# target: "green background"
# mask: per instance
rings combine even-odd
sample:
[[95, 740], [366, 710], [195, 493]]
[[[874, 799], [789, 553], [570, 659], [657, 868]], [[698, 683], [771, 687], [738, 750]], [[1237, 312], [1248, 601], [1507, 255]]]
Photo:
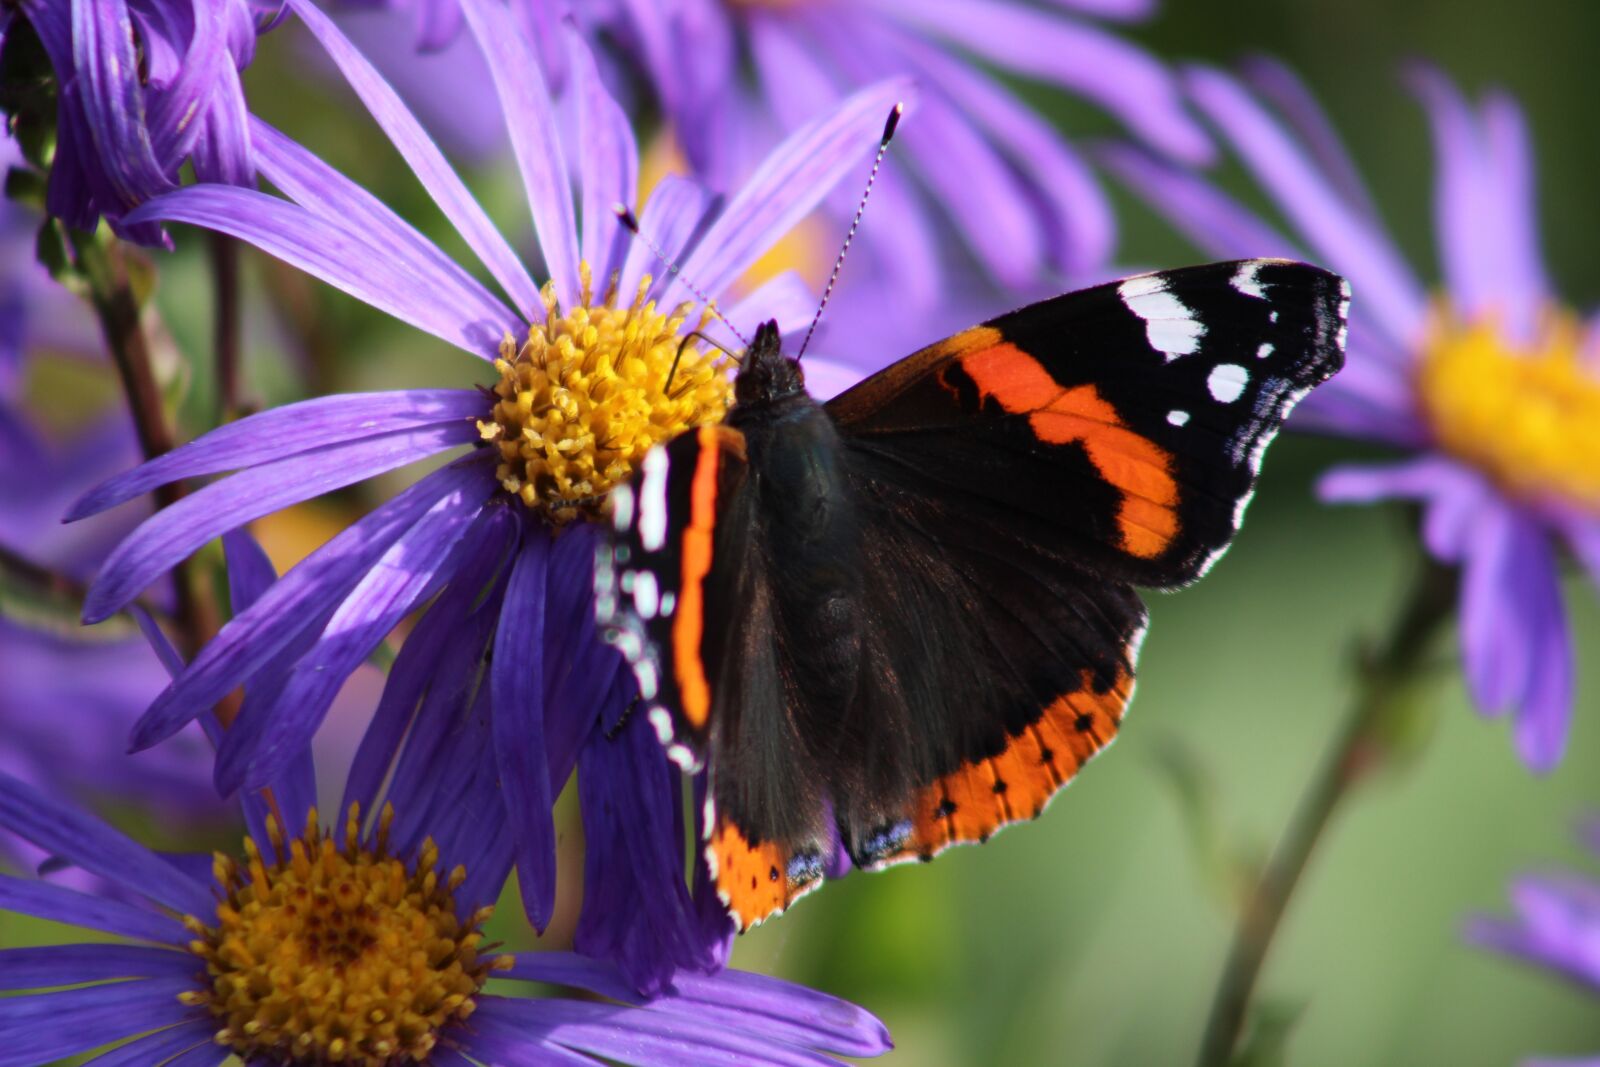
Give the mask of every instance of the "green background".
[[[1121, 738], [1037, 822], [1009, 830], [984, 847], [955, 849], [934, 863], [842, 880], [740, 941], [734, 960], [844, 995], [881, 1015], [895, 1036], [898, 1064], [1180, 1065], [1191, 1060], [1229, 937], [1235, 898], [1225, 857], [1260, 858], [1276, 839], [1351, 696], [1351, 668], [1362, 641], [1385, 628], [1415, 561], [1414, 533], [1399, 508], [1327, 509], [1314, 503], [1312, 482], [1330, 463], [1378, 454], [1340, 442], [1287, 437], [1275, 445], [1248, 522], [1234, 549], [1202, 584], [1179, 595], [1154, 597], [1137, 698]], [[1527, 868], [1600, 868], [1572, 843], [1572, 824], [1600, 800], [1600, 619], [1594, 588], [1571, 576], [1567, 593], [1581, 667], [1569, 756], [1555, 774], [1535, 778], [1514, 757], [1505, 723], [1482, 720], [1470, 707], [1456, 672], [1453, 631], [1440, 642], [1427, 698], [1432, 727], [1411, 761], [1381, 776], [1339, 812], [1293, 903], [1262, 979], [1263, 1002], [1288, 1030], [1289, 1064], [1507, 1065], [1526, 1055], [1600, 1053], [1600, 997], [1463, 945], [1459, 929], [1468, 913], [1504, 911], [1507, 879]], [[1172, 3], [1131, 35], [1165, 58], [1227, 61], [1257, 51], [1284, 57], [1306, 77], [1347, 139], [1404, 251], [1433, 279], [1431, 148], [1421, 111], [1399, 85], [1400, 64], [1421, 57], [1439, 62], [1471, 92], [1504, 85], [1526, 106], [1538, 153], [1539, 208], [1550, 274], [1577, 309], [1591, 308], [1600, 285], [1593, 67], [1600, 7], [1554, 0], [1501, 5], [1482, 0]], [[476, 381], [477, 363], [247, 252], [250, 391], [270, 403], [317, 391]], [[283, 32], [267, 42], [248, 80], [256, 108], [444, 241], [441, 221], [371, 124], [353, 116], [343, 91], [303, 77], [303, 58]], [[189, 233], [163, 268], [162, 307], [184, 349], [206, 351], [209, 307], [202, 242]], [[1199, 258], [1136, 202], [1119, 194], [1125, 260], [1162, 266]], [[265, 294], [306, 301], [314, 316], [297, 341], [325, 354], [312, 367], [294, 370]], [[501, 165], [472, 175], [496, 218], [518, 218], [516, 179]], [[1105, 118], [1046, 94], [1039, 97], [1076, 134], [1111, 133]], [[209, 415], [211, 392], [202, 365], [184, 409], [194, 429]], [[51, 936], [38, 926], [0, 915], [0, 942], [17, 945]], [[1171, 767], [1186, 766], [1198, 785], [1181, 793]], [[376, 497], [371, 488], [337, 503], [358, 508]], [[561, 914], [570, 918], [576, 887], [563, 884]], [[509, 905], [496, 923], [515, 937]]]

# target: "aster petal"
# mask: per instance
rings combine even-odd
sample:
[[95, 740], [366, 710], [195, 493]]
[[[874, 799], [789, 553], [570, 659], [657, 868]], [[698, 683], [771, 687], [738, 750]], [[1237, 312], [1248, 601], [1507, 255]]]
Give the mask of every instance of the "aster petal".
[[698, 183], [676, 175], [667, 175], [658, 183], [644, 206], [639, 219], [641, 234], [649, 240], [636, 240], [629, 244], [619, 282], [619, 289], [622, 299], [629, 299], [647, 275], [659, 277], [665, 270], [650, 247], [653, 243], [671, 263], [680, 258], [686, 243], [700, 226], [712, 204], [713, 197]]
[[[763, 283], [757, 288], [740, 299], [726, 311], [726, 317], [748, 337], [753, 334], [755, 327], [769, 320], [776, 321], [782, 336], [793, 337], [805, 330], [817, 310], [818, 298], [796, 271], [784, 271]], [[737, 341], [721, 322], [713, 322], [706, 330], [721, 343], [737, 350]]]
[[684, 264], [682, 274], [695, 279], [708, 294], [722, 293], [760, 254], [820, 203], [832, 186], [873, 148], [892, 105], [909, 96], [910, 85], [903, 79], [889, 79], [856, 92], [837, 109], [789, 136], [761, 165], [715, 221]]
[[1475, 701], [1485, 714], [1498, 715], [1508, 710], [1525, 686], [1531, 664], [1528, 635], [1520, 631], [1515, 606], [1519, 592], [1512, 579], [1518, 565], [1513, 557], [1515, 520], [1508, 507], [1482, 508], [1473, 528], [1467, 533], [1467, 550], [1463, 562], [1461, 642], [1465, 673]]
[[228, 1049], [219, 1047], [214, 1041], [192, 1047], [165, 1062], [161, 1067], [215, 1067], [228, 1059], [230, 1054]]
[[837, 1061], [816, 1052], [784, 1045], [763, 1034], [730, 1030], [719, 1023], [693, 1016], [643, 1011], [630, 1007], [582, 1002], [480, 996], [474, 1020], [486, 1033], [527, 1036], [536, 1034], [543, 1040], [627, 1063], [644, 1063], [665, 1065], [756, 1064], [778, 1067], [838, 1067]]
[[581, 301], [577, 259], [579, 251], [566, 159], [556, 123], [555, 108], [536, 56], [505, 7], [483, 0], [461, 0], [463, 13], [487, 61], [506, 122], [513, 151], [519, 167], [542, 255], [562, 308], [577, 307]]
[[346, 444], [389, 433], [446, 424], [463, 424], [486, 411], [484, 396], [473, 390], [425, 389], [322, 397], [270, 409], [229, 423], [129, 471], [104, 481], [70, 508], [63, 521], [70, 522], [92, 515], [174, 481], [260, 465], [325, 447]]
[[260, 172], [294, 202], [336, 223], [351, 226], [372, 245], [414, 266], [421, 290], [435, 289], [433, 299], [455, 303], [461, 320], [513, 323], [517, 317], [499, 300], [436, 245], [371, 194], [267, 123], [251, 118]]
[[533, 529], [525, 537], [511, 573], [494, 641], [490, 677], [493, 711], [494, 748], [507, 807], [517, 816], [511, 821], [523, 906], [536, 931], [542, 935], [555, 905], [556, 832], [551, 814], [553, 804], [544, 737], [545, 604], [550, 543], [542, 530]]
[[1345, 203], [1375, 220], [1379, 217], [1376, 205], [1360, 173], [1332, 122], [1306, 85], [1290, 67], [1273, 57], [1258, 54], [1245, 60], [1241, 66], [1244, 79], [1258, 94], [1270, 102], [1305, 141], [1309, 154]]
[[194, 1010], [178, 1002], [178, 994], [195, 989], [193, 976], [182, 979], [147, 979], [0, 999], [0, 1031], [8, 1035], [0, 1053], [0, 1067], [32, 1067], [156, 1028], [179, 1023]]
[[250, 119], [238, 70], [231, 64], [221, 63], [211, 106], [198, 121], [200, 132], [193, 149], [192, 157], [196, 178], [204, 182], [216, 182], [240, 186], [253, 184], [256, 161]]
[[[152, 69], [151, 83], [163, 83], [160, 93], [152, 93], [147, 115], [147, 133], [156, 159], [183, 159], [191, 154], [203, 124], [199, 119], [209, 108], [213, 90], [226, 69], [233, 70], [232, 57], [225, 48], [224, 31], [217, 8], [212, 3], [196, 3], [189, 8], [189, 40], [182, 62], [177, 64], [170, 80], [155, 77]], [[141, 39], [145, 42], [148, 62], [151, 42], [160, 41], [164, 35], [145, 33]]]
[[[456, 678], [464, 679], [486, 644], [499, 597], [484, 595], [484, 590], [500, 572], [515, 523], [505, 509], [487, 509], [484, 521], [466, 537], [464, 565], [438, 600], [428, 608], [402, 646], [390, 670], [380, 702], [352, 760], [339, 810], [358, 802], [364, 811], [376, 810], [379, 793], [416, 713], [427, 719], [417, 708], [425, 695], [432, 701], [441, 687], [448, 687]], [[403, 796], [416, 785], [398, 770], [392, 788]], [[462, 655], [456, 649], [473, 650]]]
[[0, 909], [137, 939], [183, 945], [191, 936], [179, 922], [164, 915], [43, 882], [0, 875]]
[[[1212, 156], [1210, 140], [1185, 109], [1180, 88], [1166, 66], [1141, 48], [1098, 27], [1074, 19], [1055, 16], [1017, 4], [980, 0], [872, 0], [873, 5], [900, 19], [926, 29], [1006, 69], [1061, 86], [1105, 107], [1150, 145], [1175, 158], [1190, 163], [1206, 163]], [[973, 26], [983, 26], [983, 32], [973, 33]]]
[[1194, 100], [1236, 147], [1238, 154], [1329, 267], [1348, 277], [1359, 299], [1388, 336], [1405, 346], [1413, 342], [1421, 332], [1426, 304], [1420, 284], [1385, 234], [1343, 201], [1276, 121], [1232, 78], [1212, 68], [1197, 67], [1189, 70], [1186, 80]]
[[130, 223], [154, 220], [190, 223], [234, 236], [401, 320], [484, 359], [493, 352], [505, 330], [504, 319], [469, 319], [427, 287], [436, 273], [405, 260], [391, 261], [369, 242], [369, 236], [345, 224], [267, 194], [228, 186], [192, 185], [149, 201], [125, 217]]
[[614, 204], [632, 206], [637, 194], [639, 164], [635, 137], [627, 116], [602, 84], [593, 54], [575, 25], [568, 23], [564, 31], [577, 108], [579, 153], [578, 165], [582, 213], [581, 259], [590, 265], [602, 289], [613, 272], [621, 268], [627, 236], [613, 210]]
[[1394, 498], [1419, 500], [1427, 503], [1423, 524], [1424, 541], [1433, 556], [1447, 563], [1460, 563], [1467, 550], [1467, 535], [1481, 512], [1489, 503], [1489, 490], [1478, 474], [1441, 456], [1427, 454], [1405, 462], [1379, 465], [1342, 465], [1329, 471], [1318, 483], [1318, 497], [1325, 503], [1364, 504]]
[[1539, 243], [1532, 143], [1523, 113], [1514, 100], [1502, 92], [1490, 93], [1482, 109], [1482, 124], [1494, 212], [1489, 219], [1495, 222], [1497, 275], [1508, 318], [1508, 327], [1516, 337], [1531, 339], [1535, 333], [1538, 317], [1550, 292]]
[[242, 785], [265, 786], [307, 745], [346, 679], [401, 620], [449, 579], [458, 561], [463, 536], [496, 486], [487, 479], [477, 479], [448, 491], [414, 524], [387, 548], [333, 613], [316, 644], [296, 663], [271, 712], [234, 724], [218, 753], [218, 780], [225, 792]]
[[147, 586], [208, 541], [261, 516], [470, 442], [479, 435], [474, 426], [466, 421], [386, 434], [340, 446], [330, 446], [251, 468], [204, 487], [153, 515], [114, 549], [85, 599], [84, 621], [99, 622], [125, 607]]
[[203, 915], [214, 909], [214, 901], [208, 888], [183, 876], [146, 849], [102, 823], [60, 803], [12, 777], [0, 773], [0, 827], [92, 873], [101, 875], [179, 913]]
[[1440, 248], [1440, 261], [1453, 299], [1467, 314], [1478, 314], [1497, 299], [1492, 226], [1485, 224], [1500, 207], [1491, 201], [1482, 144], [1470, 107], [1453, 84], [1436, 69], [1420, 65], [1412, 70], [1409, 78], [1414, 91], [1422, 98], [1430, 121], [1437, 159], [1434, 226]]
[[323, 46], [372, 115], [463, 239], [504, 289], [527, 322], [542, 321], [543, 313], [536, 286], [511, 248], [398, 95], [324, 13], [308, 0], [286, 0]]
[[558, 791], [572, 775], [582, 743], [605, 711], [623, 706], [631, 697], [632, 676], [618, 652], [598, 637], [593, 604], [593, 565], [596, 543], [603, 534], [591, 523], [569, 530], [553, 545], [550, 559], [545, 614], [547, 618], [575, 620], [575, 624], [546, 630], [545, 721], [545, 742], [553, 791]]
[[179, 950], [107, 943], [86, 943], [0, 950], [0, 989], [15, 990], [67, 986], [111, 979], [129, 979], [160, 976], [192, 979], [204, 973], [204, 964], [191, 954]]
[[198, 654], [184, 675], [158, 697], [134, 728], [132, 743], [136, 751], [164, 739], [250, 677], [331, 610], [392, 544], [442, 497], [494, 480], [492, 468], [481, 462], [464, 461], [428, 475], [335, 536], [284, 575], [250, 609], [234, 617]]
[[200, 1018], [150, 1034], [123, 1045], [86, 1062], [84, 1067], [149, 1067], [154, 1064], [170, 1067], [176, 1062], [167, 1057], [187, 1053], [199, 1046], [208, 1046], [213, 1055], [224, 1058], [231, 1053], [214, 1042], [215, 1023], [208, 1013], [202, 1012]]
[[886, 1026], [868, 1011], [837, 997], [778, 979], [749, 972], [726, 970], [712, 977], [679, 972], [663, 995], [650, 1001], [634, 993], [613, 966], [572, 953], [547, 951], [515, 954], [512, 967], [497, 977], [542, 982], [589, 990], [611, 999], [664, 1014], [687, 1014], [720, 1021], [730, 1029], [759, 1033], [795, 1046], [817, 1048], [855, 1057], [874, 1057], [893, 1048]]
[[804, 360], [806, 386], [813, 396], [826, 401], [863, 380], [864, 374], [858, 366], [809, 355]]
[[149, 137], [143, 103], [143, 91], [137, 79], [138, 59], [135, 49], [132, 21], [125, 0], [72, 0], [73, 69], [81, 91], [89, 132], [93, 138], [99, 166], [114, 188], [122, 207], [130, 207], [173, 184], [155, 157]]
[[1529, 671], [1515, 719], [1514, 738], [1520, 757], [1534, 772], [1547, 773], [1559, 765], [1566, 748], [1570, 726], [1574, 685], [1573, 649], [1562, 602], [1559, 571], [1552, 547], [1542, 530], [1524, 515], [1514, 520], [1512, 552], [1518, 564], [1516, 592], [1522, 629], [1528, 645]]
[[[933, 72], [916, 71], [914, 59], [903, 55], [893, 35], [885, 32], [872, 33], [870, 24], [841, 25], [838, 19], [820, 11], [809, 20], [830, 55], [845, 65], [851, 79], [864, 82], [880, 74], [888, 60], [889, 69], [909, 68], [917, 73], [919, 85], [935, 87], [921, 92], [914, 119], [901, 125], [897, 143], [917, 161], [919, 177], [927, 183], [985, 269], [1007, 286], [1025, 286], [1038, 274], [1043, 256], [1042, 236], [1025, 189], [1015, 170], [1002, 158]], [[963, 161], [959, 168], [949, 166], [951, 158]]]
[[1028, 182], [1031, 203], [1043, 208], [1048, 260], [1056, 269], [1068, 274], [1098, 268], [1110, 257], [1115, 241], [1115, 223], [1108, 199], [1085, 162], [1072, 150], [1060, 131], [993, 78], [939, 50], [910, 39], [904, 44], [922, 69], [977, 122], [987, 136], [999, 147], [1009, 165]]

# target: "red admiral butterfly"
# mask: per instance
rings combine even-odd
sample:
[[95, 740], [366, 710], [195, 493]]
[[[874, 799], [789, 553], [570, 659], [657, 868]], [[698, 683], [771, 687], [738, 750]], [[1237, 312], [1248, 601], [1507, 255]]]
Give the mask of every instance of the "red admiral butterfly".
[[1228, 545], [1248, 501], [1264, 450], [1298, 399], [1341, 368], [1349, 288], [1340, 278], [1308, 264], [1253, 259], [1143, 275], [1027, 306], [921, 350], [823, 404], [806, 393], [800, 363], [783, 356], [775, 323], [762, 326], [744, 355], [727, 420], [686, 433], [648, 454], [634, 480], [612, 492], [614, 536], [597, 555], [597, 613], [610, 638], [632, 664], [645, 713], [675, 762], [691, 770], [709, 764], [706, 856], [722, 898], [745, 929], [818, 885], [839, 841], [863, 870], [923, 858], [1038, 814], [1084, 763], [1114, 739], [1129, 699], [1146, 610], [1133, 587], [1175, 588], [1198, 579]]

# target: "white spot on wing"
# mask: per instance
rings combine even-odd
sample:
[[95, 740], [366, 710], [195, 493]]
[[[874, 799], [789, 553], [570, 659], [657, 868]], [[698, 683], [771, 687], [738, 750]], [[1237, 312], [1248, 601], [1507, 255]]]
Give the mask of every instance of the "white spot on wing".
[[675, 593], [669, 590], [661, 595], [660, 612], [662, 616], [672, 616], [676, 603]]
[[1196, 352], [1205, 333], [1205, 327], [1186, 304], [1165, 288], [1166, 280], [1162, 275], [1156, 274], [1127, 279], [1117, 289], [1124, 304], [1145, 323], [1147, 338], [1152, 347], [1166, 355], [1167, 361]]
[[681, 744], [672, 744], [667, 747], [667, 755], [670, 761], [686, 771], [692, 771], [696, 769], [696, 762], [692, 751], [687, 747]]
[[642, 465], [644, 473], [639, 502], [640, 512], [638, 526], [641, 543], [647, 551], [659, 550], [665, 542], [668, 518], [667, 514], [666, 483], [668, 459], [665, 449], [658, 446], [647, 453]]
[[638, 571], [633, 584], [633, 594], [635, 611], [641, 618], [650, 619], [657, 615], [660, 605], [660, 600], [657, 580], [654, 574], [648, 571]]
[[1263, 342], [1259, 347], [1256, 355], [1258, 359], [1265, 359], [1272, 355], [1275, 346], [1269, 342]]
[[616, 486], [611, 495], [613, 528], [618, 531], [625, 531], [633, 524], [634, 494], [630, 485], [623, 484]]
[[1190, 416], [1187, 411], [1177, 410], [1171, 410], [1167, 416], [1167, 420], [1171, 425], [1179, 427], [1184, 426], [1189, 420]]
[[1211, 371], [1207, 384], [1211, 395], [1218, 403], [1231, 403], [1240, 397], [1249, 381], [1249, 372], [1237, 364], [1220, 364]]
[[641, 698], [648, 700], [652, 699], [657, 695], [659, 688], [659, 682], [655, 662], [649, 658], [645, 658], [634, 664], [634, 671]]
[[667, 745], [673, 740], [673, 729], [671, 715], [663, 706], [657, 705], [650, 708], [647, 717], [657, 736], [659, 742], [663, 745]]
[[1259, 280], [1259, 272], [1264, 263], [1260, 261], [1249, 261], [1240, 265], [1230, 281], [1233, 288], [1246, 295], [1260, 299], [1266, 299], [1267, 295], [1264, 287]]

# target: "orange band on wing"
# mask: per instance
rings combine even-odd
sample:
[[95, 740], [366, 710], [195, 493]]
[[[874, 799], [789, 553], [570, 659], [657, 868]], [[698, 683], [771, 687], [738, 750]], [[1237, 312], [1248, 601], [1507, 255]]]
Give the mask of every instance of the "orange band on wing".
[[1007, 412], [1030, 415], [1030, 425], [1037, 438], [1051, 444], [1080, 443], [1097, 471], [1123, 495], [1117, 518], [1125, 548], [1137, 557], [1152, 558], [1164, 552], [1178, 531], [1178, 486], [1172, 474], [1172, 457], [1167, 451], [1127, 427], [1114, 408], [1093, 385], [1061, 387], [1041, 363], [1011, 343], [1002, 343], [961, 357], [960, 364], [984, 396], [996, 399]]
[[741, 932], [786, 909], [793, 901], [821, 884], [820, 866], [810, 869], [816, 873], [805, 881], [793, 881], [790, 876], [790, 854], [775, 841], [753, 846], [740, 830], [720, 813], [705, 850], [719, 897], [732, 914]]
[[1055, 793], [1075, 775], [1079, 768], [1114, 738], [1131, 692], [1132, 675], [1123, 670], [1108, 691], [1096, 692], [1086, 671], [1080, 688], [1061, 695], [1044, 709], [1039, 720], [1011, 738], [1006, 748], [997, 756], [970, 762], [919, 791], [914, 803], [912, 832], [902, 852], [887, 858], [883, 865], [914, 858], [928, 859], [953, 844], [984, 841], [1004, 825], [1039, 816]]
[[673, 624], [673, 640], [675, 675], [684, 716], [695, 729], [703, 728], [710, 713], [710, 691], [701, 650], [704, 627], [704, 580], [711, 569], [718, 479], [720, 436], [716, 425], [703, 425], [697, 430], [700, 447], [690, 487], [690, 517], [681, 539], [681, 579], [677, 610]]

